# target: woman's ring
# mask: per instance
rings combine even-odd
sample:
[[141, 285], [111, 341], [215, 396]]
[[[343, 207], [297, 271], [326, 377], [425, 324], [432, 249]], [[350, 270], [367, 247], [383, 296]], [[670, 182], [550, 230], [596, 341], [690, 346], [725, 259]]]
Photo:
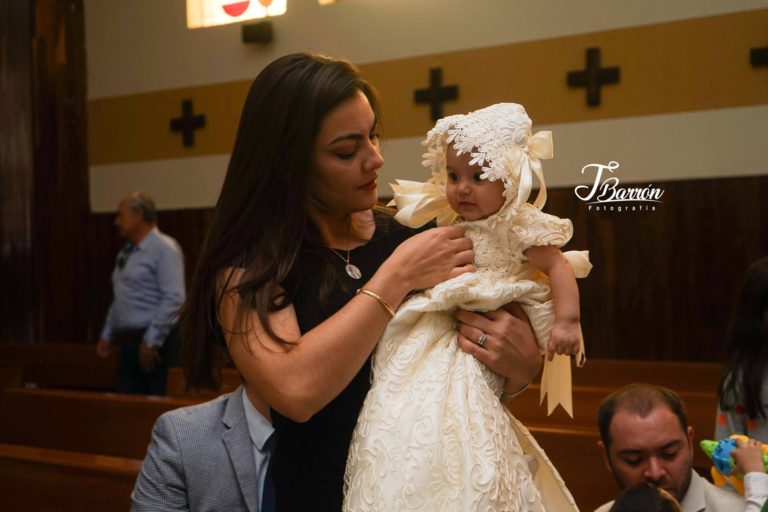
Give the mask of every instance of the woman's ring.
[[482, 333], [476, 342], [478, 346], [483, 347], [487, 340], [487, 335], [484, 333]]

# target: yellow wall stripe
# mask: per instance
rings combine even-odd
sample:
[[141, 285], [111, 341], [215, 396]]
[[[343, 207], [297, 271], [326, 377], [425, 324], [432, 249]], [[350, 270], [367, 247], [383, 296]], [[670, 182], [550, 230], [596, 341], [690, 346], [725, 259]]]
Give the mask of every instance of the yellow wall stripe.
[[[413, 104], [413, 90], [427, 86], [429, 67], [442, 66], [445, 83], [460, 85], [460, 100], [445, 104], [445, 115], [464, 112], [498, 101], [515, 101], [525, 105], [536, 125], [573, 122], [764, 104], [768, 103], [768, 68], [750, 68], [748, 54], [751, 47], [768, 45], [768, 9], [500, 46], [366, 64], [360, 67], [380, 90], [384, 105], [384, 127], [387, 138], [422, 136], [432, 125], [427, 106]], [[88, 106], [90, 155], [92, 165], [227, 153], [231, 150], [242, 104], [250, 82], [240, 81], [207, 86], [163, 91], [91, 101]], [[586, 48], [596, 46], [602, 48], [602, 66], [621, 66], [621, 83], [602, 88], [602, 105], [597, 108], [586, 107], [585, 90], [566, 87], [566, 71], [584, 69]], [[208, 125], [196, 133], [196, 147], [183, 148], [180, 135], [169, 132], [168, 120], [179, 115], [182, 99], [193, 98], [196, 111], [206, 114]]]

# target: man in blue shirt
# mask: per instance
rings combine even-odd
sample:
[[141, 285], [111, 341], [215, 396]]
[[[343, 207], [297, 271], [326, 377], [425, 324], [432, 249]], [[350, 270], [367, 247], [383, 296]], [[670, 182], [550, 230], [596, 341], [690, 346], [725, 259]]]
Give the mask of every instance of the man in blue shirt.
[[118, 392], [126, 393], [164, 395], [169, 360], [173, 355], [172, 338], [178, 312], [185, 298], [183, 255], [179, 244], [172, 238], [160, 232], [157, 227], [157, 211], [151, 198], [144, 193], [134, 192], [120, 202], [115, 224], [127, 243], [118, 255], [112, 278], [114, 300], [109, 310], [97, 347], [97, 353], [105, 358], [110, 353], [112, 345], [118, 344], [120, 348], [118, 367]]

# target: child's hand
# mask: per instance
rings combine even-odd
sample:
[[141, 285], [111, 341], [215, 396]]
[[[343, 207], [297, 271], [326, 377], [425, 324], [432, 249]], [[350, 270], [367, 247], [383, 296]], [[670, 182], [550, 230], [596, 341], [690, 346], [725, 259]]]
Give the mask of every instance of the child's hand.
[[750, 472], [756, 472], [765, 473], [765, 467], [762, 454], [761, 442], [757, 440], [751, 439], [747, 442], [737, 439], [736, 443], [739, 446], [730, 453], [734, 460], [736, 472], [746, 474]]
[[556, 321], [551, 333], [547, 346], [547, 357], [549, 361], [553, 360], [555, 354], [561, 354], [569, 356], [574, 356], [578, 354], [580, 346], [580, 340], [579, 336], [580, 330], [580, 326], [579, 322], [558, 322]]

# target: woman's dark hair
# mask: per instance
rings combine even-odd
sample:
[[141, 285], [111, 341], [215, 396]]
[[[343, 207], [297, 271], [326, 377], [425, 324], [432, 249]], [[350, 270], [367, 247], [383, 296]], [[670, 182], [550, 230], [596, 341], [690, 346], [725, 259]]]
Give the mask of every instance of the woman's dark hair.
[[762, 390], [768, 364], [768, 258], [764, 258], [752, 264], [747, 270], [742, 280], [730, 318], [725, 344], [729, 359], [718, 389], [720, 408], [725, 411], [732, 409], [738, 404], [743, 405], [750, 419], [766, 418], [766, 405], [763, 401]]
[[[226, 292], [236, 292], [240, 298], [239, 317], [246, 311], [255, 311], [266, 332], [279, 341], [287, 342], [275, 334], [268, 320], [268, 314], [287, 306], [291, 302], [290, 284], [299, 281], [303, 272], [319, 273], [325, 277], [326, 289], [334, 272], [329, 255], [315, 226], [309, 219], [307, 211], [313, 145], [326, 114], [361, 91], [366, 96], [378, 120], [378, 102], [373, 88], [349, 62], [312, 54], [298, 53], [282, 57], [269, 64], [255, 79], [246, 98], [232, 154], [222, 188], [181, 317], [181, 360], [188, 388], [220, 388], [221, 368], [227, 359], [226, 343], [218, 319], [218, 305]], [[225, 275], [227, 267], [244, 269], [243, 278], [233, 285]], [[287, 289], [286, 293], [277, 294], [278, 286]]]

